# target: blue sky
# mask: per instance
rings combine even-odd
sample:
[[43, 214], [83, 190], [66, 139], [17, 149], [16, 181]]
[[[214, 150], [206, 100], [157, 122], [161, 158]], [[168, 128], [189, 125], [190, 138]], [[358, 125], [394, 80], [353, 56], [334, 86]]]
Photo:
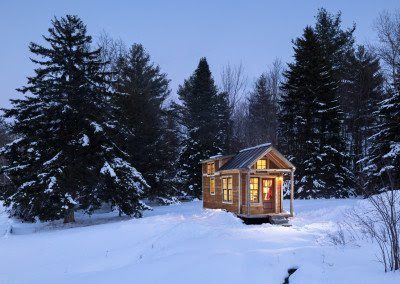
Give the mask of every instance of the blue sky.
[[41, 35], [46, 33], [53, 17], [68, 14], [78, 14], [87, 25], [89, 33], [96, 39], [103, 30], [116, 38], [120, 38], [129, 45], [136, 42], [144, 45], [155, 63], [159, 64], [171, 80], [171, 89], [175, 92], [179, 84], [193, 72], [201, 56], [207, 57], [216, 81], [220, 79], [221, 68], [228, 63], [235, 64], [242, 62], [250, 82], [264, 71], [275, 58], [281, 58], [283, 62], [291, 62], [293, 53], [291, 40], [300, 35], [306, 25], [313, 25], [318, 8], [323, 7], [334, 13], [342, 11], [343, 26], [350, 27], [354, 21], [357, 25], [356, 34], [357, 43], [373, 43], [376, 38], [373, 28], [373, 24], [379, 12], [386, 10], [390, 11], [400, 7], [399, 0], [375, 1], [370, 0], [358, 1], [343, 0], [329, 1], [230, 1], [226, 0], [216, 1], [205, 0], [201, 1], [127, 1], [78, 0], [60, 1], [0, 1], [0, 34], [1, 38], [0, 51], [0, 107], [9, 107], [9, 99], [20, 97], [14, 89], [26, 83], [26, 76], [32, 75], [33, 67], [29, 60], [28, 43], [32, 41], [42, 43]]

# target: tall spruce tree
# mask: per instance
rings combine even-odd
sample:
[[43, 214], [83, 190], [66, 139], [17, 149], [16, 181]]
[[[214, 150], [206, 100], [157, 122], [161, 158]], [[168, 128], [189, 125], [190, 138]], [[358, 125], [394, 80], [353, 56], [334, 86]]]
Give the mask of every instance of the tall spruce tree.
[[105, 63], [99, 59], [100, 50], [91, 50], [91, 38], [86, 32], [86, 27], [77, 16], [69, 16], [54, 19], [48, 36], [43, 36], [49, 48], [32, 42], [28, 48], [39, 59], [31, 59], [37, 65], [34, 77], [29, 77], [27, 86], [18, 90], [26, 95], [24, 99], [12, 100], [13, 108], [4, 110], [5, 116], [16, 120], [11, 130], [18, 138], [1, 150], [1, 154], [8, 160], [9, 164], [1, 168], [1, 173], [6, 173], [12, 182], [1, 190], [0, 197], [6, 205], [11, 205], [13, 214], [26, 220], [50, 220], [64, 218], [65, 223], [74, 221], [74, 209], [82, 209], [89, 213], [101, 206], [103, 202], [109, 203], [121, 212], [131, 215], [140, 215], [145, 206], [140, 200], [143, 190], [149, 186], [139, 172], [128, 162], [125, 154], [120, 149], [113, 139], [117, 127], [115, 117], [109, 106], [112, 96], [107, 74], [102, 71]]
[[225, 94], [218, 94], [216, 86], [213, 79], [206, 58], [201, 58], [197, 68], [189, 79], [185, 80], [183, 85], [179, 87], [178, 94], [182, 104], [176, 107], [180, 114], [181, 123], [185, 130], [180, 157], [180, 179], [184, 189], [187, 193], [196, 197], [201, 197], [201, 167], [199, 163], [201, 160], [225, 151], [225, 140], [222, 136], [226, 130], [222, 128], [230, 124], [224, 121], [229, 116], [225, 113], [220, 113], [225, 109], [229, 109], [228, 101]]
[[251, 128], [250, 134], [253, 145], [258, 143], [259, 144], [267, 142], [276, 143], [277, 129], [278, 122], [277, 121], [277, 115], [278, 115], [276, 102], [273, 97], [271, 90], [268, 87], [267, 77], [263, 73], [257, 80], [254, 85], [254, 89], [250, 94], [248, 107], [249, 121]]
[[[13, 141], [13, 137], [10, 134], [10, 126], [9, 124], [5, 122], [3, 118], [0, 118], [0, 148], [1, 148], [12, 141]], [[11, 182], [10, 181], [7, 176], [4, 173], [0, 175], [0, 191], [7, 183]], [[4, 157], [0, 156], [0, 168], [8, 164]]]
[[[347, 56], [353, 53], [354, 38], [353, 34], [355, 30], [355, 23], [352, 27], [345, 30], [341, 27], [342, 21], [340, 12], [335, 15], [331, 14], [325, 8], [319, 9], [316, 17], [316, 21], [314, 29], [317, 38], [321, 45], [323, 54], [327, 61], [329, 61], [333, 68], [334, 79], [338, 81], [339, 87], [343, 76], [344, 65], [346, 64]], [[338, 87], [337, 91], [340, 97], [341, 90]]]
[[122, 54], [119, 58], [116, 65], [117, 81], [115, 85], [116, 91], [121, 95], [117, 103], [121, 112], [122, 116], [119, 121], [127, 131], [121, 134], [124, 145], [124, 149], [129, 156], [131, 161], [142, 174], [150, 186], [150, 189], [145, 193], [148, 198], [153, 199], [161, 197], [163, 200], [171, 194], [171, 186], [167, 182], [171, 177], [166, 175], [177, 156], [165, 155], [165, 143], [164, 139], [166, 135], [171, 136], [174, 132], [165, 133], [168, 129], [168, 121], [171, 117], [167, 118], [163, 105], [170, 92], [169, 87], [169, 81], [166, 76], [166, 74], [161, 72], [160, 68], [152, 63], [149, 55], [141, 44], [134, 44], [126, 54]]
[[225, 153], [232, 148], [233, 131], [232, 108], [228, 107], [230, 106], [229, 97], [228, 93], [224, 92], [219, 92], [216, 97], [214, 104], [214, 109], [216, 116], [216, 131], [215, 135], [216, 145], [220, 150], [220, 152]]
[[159, 175], [160, 183], [164, 186], [163, 193], [158, 198], [165, 203], [175, 202], [174, 201], [175, 196], [180, 194], [179, 184], [177, 174], [178, 174], [177, 170], [179, 167], [178, 161], [179, 163], [180, 137], [180, 131], [178, 121], [178, 117], [174, 110], [170, 105], [164, 111], [162, 124], [164, 128], [161, 140], [161, 151], [159, 154], [163, 166]]
[[303, 36], [294, 40], [295, 62], [288, 65], [288, 69], [284, 75], [288, 81], [282, 86], [286, 93], [282, 98], [281, 126], [280, 131], [283, 138], [282, 143], [283, 148], [297, 167], [296, 182], [297, 186], [296, 195], [301, 198], [330, 197], [346, 197], [350, 195], [351, 175], [346, 167], [346, 156], [344, 152], [344, 142], [340, 135], [341, 125], [341, 115], [340, 106], [336, 96], [337, 82], [333, 77], [333, 68], [329, 60], [325, 58], [323, 48], [312, 28], [308, 26], [304, 31]]
[[368, 151], [368, 156], [366, 157], [367, 165], [364, 169], [368, 177], [365, 187], [365, 192], [367, 195], [376, 193], [387, 190], [400, 189], [400, 72], [398, 71], [395, 78], [395, 82], [392, 87], [388, 91], [387, 97], [380, 102], [378, 111], [376, 113], [379, 123], [375, 129], [375, 133], [370, 137], [371, 145]]
[[350, 167], [355, 176], [355, 187], [357, 194], [362, 195], [364, 192], [364, 187], [366, 179], [363, 169], [366, 165], [367, 150], [370, 145], [368, 138], [372, 135], [377, 122], [376, 115], [378, 108], [378, 103], [383, 97], [383, 77], [381, 73], [379, 61], [377, 57], [366, 50], [364, 46], [359, 46], [355, 52], [347, 59], [344, 72], [344, 78], [342, 90], [347, 102], [343, 106], [344, 113], [346, 114], [344, 118], [345, 130], [347, 134], [345, 138], [348, 142], [348, 148], [350, 159]]
[[[344, 122], [341, 127], [341, 134], [346, 143], [346, 153], [352, 156], [353, 146], [353, 141], [359, 139], [353, 135], [359, 135], [353, 131], [352, 120], [353, 115], [352, 108], [358, 107], [350, 97], [348, 79], [349, 81], [349, 67], [354, 63], [356, 55], [354, 48], [354, 32], [356, 28], [355, 23], [351, 28], [343, 29], [342, 24], [341, 13], [333, 14], [329, 13], [325, 8], [320, 8], [318, 12], [314, 29], [317, 37], [323, 49], [324, 57], [329, 61], [333, 68], [332, 72], [333, 78], [336, 82], [337, 86], [336, 90], [336, 94], [343, 112], [343, 118]], [[362, 175], [359, 175], [359, 164], [353, 163], [354, 159], [349, 159], [348, 168], [354, 173], [356, 173], [356, 179], [355, 186], [361, 183]], [[351, 72], [357, 72], [357, 70], [352, 70]], [[365, 155], [359, 157], [361, 160]]]

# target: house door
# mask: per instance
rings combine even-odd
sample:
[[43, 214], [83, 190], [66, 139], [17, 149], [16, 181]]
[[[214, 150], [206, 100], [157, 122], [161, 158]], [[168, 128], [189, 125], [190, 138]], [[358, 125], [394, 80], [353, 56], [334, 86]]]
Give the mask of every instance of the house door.
[[275, 179], [273, 178], [263, 178], [262, 181], [262, 196], [263, 208], [270, 212], [274, 212], [274, 208], [275, 188]]

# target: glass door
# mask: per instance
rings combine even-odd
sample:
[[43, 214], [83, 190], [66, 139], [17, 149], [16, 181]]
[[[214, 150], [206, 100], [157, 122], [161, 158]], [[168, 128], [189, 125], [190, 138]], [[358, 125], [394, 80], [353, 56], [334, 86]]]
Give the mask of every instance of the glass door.
[[262, 181], [262, 196], [264, 208], [271, 209], [273, 209], [274, 193], [274, 179], [272, 178], [263, 178]]

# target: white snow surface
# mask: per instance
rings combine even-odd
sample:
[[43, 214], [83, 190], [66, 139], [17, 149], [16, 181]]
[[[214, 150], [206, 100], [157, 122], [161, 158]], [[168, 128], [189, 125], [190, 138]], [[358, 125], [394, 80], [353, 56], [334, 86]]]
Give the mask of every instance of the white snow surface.
[[138, 219], [119, 217], [117, 212], [98, 212], [90, 217], [77, 213], [77, 222], [72, 225], [63, 225], [61, 221], [30, 224], [8, 218], [0, 203], [0, 283], [187, 283], [282, 283], [290, 267], [299, 268], [290, 278], [290, 283], [400, 283], [400, 273], [384, 273], [381, 264], [376, 261], [376, 246], [372, 243], [366, 242], [356, 246], [333, 247], [326, 234], [336, 229], [336, 221], [341, 221], [346, 210], [363, 202], [356, 199], [332, 200], [295, 200], [296, 217], [291, 220], [292, 227], [265, 224], [261, 225], [245, 225], [232, 214], [219, 210], [203, 209], [201, 200], [174, 205], [155, 207], [154, 211], [144, 211], [144, 218]]

